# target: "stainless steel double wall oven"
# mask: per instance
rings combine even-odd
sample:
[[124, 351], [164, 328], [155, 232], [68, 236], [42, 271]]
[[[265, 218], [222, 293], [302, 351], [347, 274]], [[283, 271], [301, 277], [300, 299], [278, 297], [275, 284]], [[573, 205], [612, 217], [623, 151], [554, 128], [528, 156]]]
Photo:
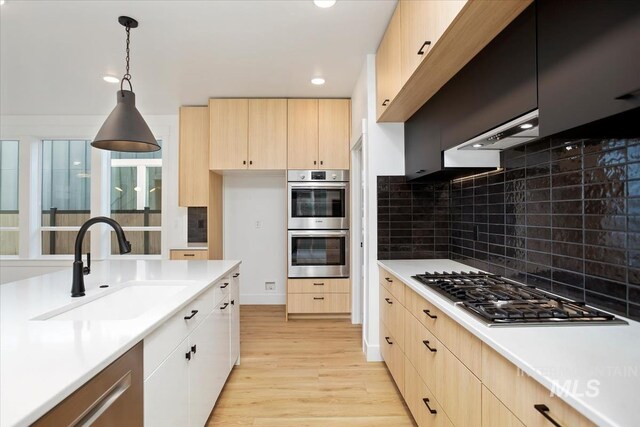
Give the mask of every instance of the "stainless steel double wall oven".
[[315, 277], [349, 277], [349, 170], [290, 170], [288, 174], [288, 236], [289, 242], [288, 265], [288, 276], [292, 278]]

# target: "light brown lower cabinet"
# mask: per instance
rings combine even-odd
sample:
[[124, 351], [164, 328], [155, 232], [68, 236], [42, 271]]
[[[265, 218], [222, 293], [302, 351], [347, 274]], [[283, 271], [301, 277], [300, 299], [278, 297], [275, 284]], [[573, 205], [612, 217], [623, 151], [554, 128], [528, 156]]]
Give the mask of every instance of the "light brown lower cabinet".
[[532, 427], [547, 427], [551, 425], [549, 417], [560, 425], [574, 427], [587, 427], [596, 426], [594, 424], [539, 383], [525, 374], [514, 365], [487, 345], [482, 346], [482, 365], [483, 375], [482, 382], [511, 412], [527, 426]]
[[304, 294], [288, 294], [288, 310], [290, 314], [307, 313], [311, 314], [320, 313], [346, 313], [350, 311], [350, 301], [349, 294], [333, 293], [317, 293], [313, 294], [308, 293]]
[[208, 252], [206, 249], [196, 250], [175, 250], [173, 248], [170, 252], [170, 260], [208, 260]]
[[126, 353], [104, 369], [55, 407], [35, 422], [32, 426], [39, 427], [78, 426], [90, 425], [94, 427], [108, 427], [112, 426], [133, 427], [143, 427], [143, 345], [141, 341]]
[[405, 376], [404, 383], [405, 391], [404, 398], [416, 422], [419, 427], [454, 427], [454, 425], [449, 419], [437, 401], [434, 395], [423, 381], [408, 358], [405, 358], [404, 368]]
[[482, 388], [482, 426], [501, 427], [525, 427], [523, 423], [494, 395], [484, 385]]
[[[570, 427], [590, 427], [595, 425], [532, 378], [525, 375], [514, 365], [406, 285], [391, 273], [380, 269], [380, 346], [382, 357], [402, 394], [418, 426], [495, 427], [548, 427], [552, 425], [551, 419], [559, 425]], [[398, 334], [402, 334], [404, 338], [398, 340]]]
[[351, 312], [350, 278], [314, 278], [312, 279], [288, 279], [287, 284], [287, 304], [286, 311], [288, 320], [290, 314], [298, 317], [303, 317], [311, 315], [315, 317], [344, 317]]
[[403, 352], [396, 340], [391, 334], [385, 324], [381, 322], [380, 327], [380, 347], [383, 358], [400, 392], [404, 396], [405, 392], [404, 387], [405, 374], [404, 373], [405, 357]]

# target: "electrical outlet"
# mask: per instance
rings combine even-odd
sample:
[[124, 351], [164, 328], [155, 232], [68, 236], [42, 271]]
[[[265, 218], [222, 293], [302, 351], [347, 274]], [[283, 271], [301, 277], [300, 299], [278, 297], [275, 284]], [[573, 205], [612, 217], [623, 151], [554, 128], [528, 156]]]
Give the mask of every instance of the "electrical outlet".
[[275, 282], [265, 282], [265, 290], [270, 291], [274, 291], [276, 290], [276, 286]]
[[256, 229], [260, 229], [262, 226], [262, 221], [258, 220], [255, 223], [255, 227]]

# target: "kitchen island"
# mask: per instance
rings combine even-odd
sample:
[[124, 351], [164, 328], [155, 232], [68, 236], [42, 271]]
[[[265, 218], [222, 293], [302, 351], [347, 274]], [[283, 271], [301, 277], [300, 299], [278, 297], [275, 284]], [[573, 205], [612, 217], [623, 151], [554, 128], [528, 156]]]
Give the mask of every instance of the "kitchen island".
[[[489, 327], [477, 317], [411, 276], [428, 272], [479, 271], [475, 268], [450, 260], [386, 260], [377, 262], [380, 266], [381, 330], [387, 333], [395, 328], [403, 338], [389, 339], [392, 343], [387, 363], [396, 381], [403, 381], [399, 372], [409, 372], [405, 378], [405, 399], [414, 413], [410, 399], [413, 374], [426, 372], [424, 382], [429, 382], [419, 394], [437, 395], [430, 408], [438, 407], [438, 391], [443, 401], [449, 400], [454, 404], [468, 397], [465, 413], [473, 412], [473, 406], [482, 414], [482, 424], [486, 425], [488, 413], [493, 421], [510, 419], [513, 425], [551, 425], [541, 414], [543, 401], [552, 402], [546, 405], [547, 415], [566, 421], [568, 425], [635, 426], [640, 415], [640, 396], [637, 392], [640, 380], [640, 323], [622, 318], [629, 324], [520, 326]], [[428, 366], [413, 366], [412, 354], [424, 359], [445, 360]], [[461, 386], [453, 401], [447, 394], [450, 378], [463, 379], [452, 387]], [[392, 311], [403, 306], [407, 308], [399, 316], [385, 314], [383, 308]], [[441, 404], [451, 421], [462, 412], [456, 411], [447, 412], [446, 404]], [[401, 361], [403, 344], [407, 356], [403, 370]], [[414, 335], [427, 334], [418, 340], [419, 345], [413, 346]], [[415, 405], [416, 411], [425, 411], [421, 400]], [[434, 417], [435, 413], [428, 414], [424, 417]], [[382, 335], [381, 346], [386, 346]], [[426, 338], [425, 346], [419, 341]]]
[[[85, 276], [86, 297], [72, 298], [70, 294], [72, 274], [71, 267], [62, 271], [7, 284], [0, 286], [0, 423], [1, 427], [29, 425], [53, 408], [81, 386], [141, 341], [153, 336], [151, 351], [145, 346], [145, 383], [158, 372], [165, 356], [160, 350], [168, 352], [188, 339], [179, 332], [172, 334], [179, 339], [175, 344], [161, 331], [161, 327], [176, 318], [182, 319], [182, 312], [204, 296], [211, 294], [210, 305], [213, 313], [214, 295], [222, 295], [233, 273], [237, 278], [240, 261], [178, 261], [133, 260], [93, 262], [90, 275]], [[102, 301], [116, 302], [117, 306], [100, 307]], [[153, 398], [145, 386], [145, 413], [147, 410], [147, 397]], [[197, 322], [205, 324], [203, 309]], [[226, 360], [224, 379], [231, 368]], [[147, 365], [153, 365], [154, 372], [150, 372]], [[195, 322], [190, 330], [197, 330]]]

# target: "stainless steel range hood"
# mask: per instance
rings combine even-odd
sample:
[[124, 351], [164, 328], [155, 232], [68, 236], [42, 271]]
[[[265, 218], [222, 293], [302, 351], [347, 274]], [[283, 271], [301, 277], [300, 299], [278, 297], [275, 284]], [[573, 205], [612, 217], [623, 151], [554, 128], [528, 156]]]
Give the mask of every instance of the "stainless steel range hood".
[[523, 144], [539, 136], [538, 119], [538, 111], [537, 109], [484, 133], [444, 152], [444, 167], [499, 167], [499, 152], [508, 148]]

